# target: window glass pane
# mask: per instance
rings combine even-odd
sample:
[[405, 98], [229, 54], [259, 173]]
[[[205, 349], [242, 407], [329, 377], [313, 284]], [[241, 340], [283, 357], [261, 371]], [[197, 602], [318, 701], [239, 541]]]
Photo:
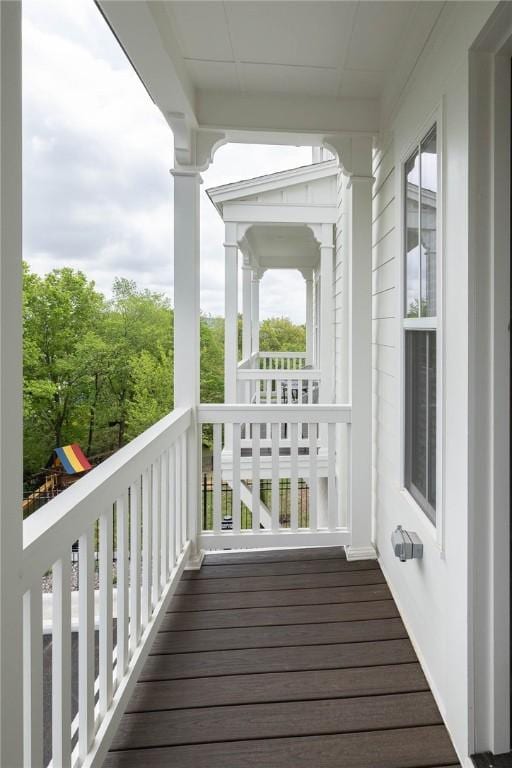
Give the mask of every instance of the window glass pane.
[[406, 294], [405, 299], [405, 314], [407, 318], [419, 317], [420, 272], [419, 225], [419, 155], [416, 151], [405, 165], [405, 198], [406, 202], [405, 221], [406, 240], [405, 247], [406, 252], [405, 275]]
[[429, 332], [428, 345], [428, 390], [429, 394], [428, 401], [428, 496], [427, 498], [431, 507], [435, 510], [436, 506], [436, 341], [437, 337], [435, 332]]
[[421, 144], [421, 213], [420, 217], [421, 247], [421, 315], [431, 317], [436, 316], [436, 245], [437, 223], [437, 161], [436, 126], [432, 130]]
[[435, 522], [436, 486], [436, 331], [407, 331], [405, 335], [406, 339], [406, 450], [405, 485], [432, 521]]

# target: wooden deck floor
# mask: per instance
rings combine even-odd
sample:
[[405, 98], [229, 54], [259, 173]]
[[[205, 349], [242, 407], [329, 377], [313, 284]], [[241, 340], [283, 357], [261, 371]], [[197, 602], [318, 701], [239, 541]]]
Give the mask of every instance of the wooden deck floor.
[[104, 765], [113, 768], [434, 768], [460, 765], [378, 564], [372, 561], [348, 562], [339, 548], [209, 555], [199, 573], [186, 573], [171, 604]]

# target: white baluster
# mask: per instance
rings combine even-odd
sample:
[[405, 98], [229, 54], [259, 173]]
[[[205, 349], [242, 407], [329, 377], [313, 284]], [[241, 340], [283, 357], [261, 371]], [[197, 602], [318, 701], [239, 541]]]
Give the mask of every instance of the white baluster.
[[147, 625], [151, 616], [151, 537], [152, 529], [151, 506], [150, 469], [145, 469], [142, 475], [142, 585], [141, 608], [141, 623], [143, 628]]
[[327, 456], [328, 466], [328, 520], [329, 530], [334, 531], [337, 526], [337, 508], [336, 489], [335, 466], [336, 457], [335, 444], [335, 423], [328, 423], [328, 430]]
[[168, 454], [168, 484], [169, 506], [169, 522], [168, 526], [169, 548], [169, 569], [171, 573], [176, 563], [176, 483], [176, 469], [175, 446], [174, 444], [170, 446]]
[[317, 479], [317, 424], [308, 423], [309, 447], [309, 529], [315, 532], [318, 528], [317, 505], [318, 484]]
[[[52, 570], [53, 596], [52, 639], [52, 759], [54, 768], [69, 768], [71, 764], [71, 576], [70, 551], [65, 556], [55, 563]], [[109, 662], [112, 664], [112, 654]]]
[[181, 552], [182, 520], [182, 491], [181, 487], [182, 483], [182, 456], [180, 442], [178, 441], [175, 446], [175, 555], [176, 561]]
[[180, 437], [181, 459], [181, 484], [182, 494], [181, 517], [181, 547], [180, 551], [182, 551], [189, 536], [187, 522], [188, 522], [187, 513], [187, 435], [183, 433]]
[[168, 488], [169, 470], [168, 452], [164, 451], [161, 457], [160, 466], [160, 489], [161, 493], [160, 498], [161, 530], [161, 561], [160, 565], [161, 591], [167, 583], [169, 572], [169, 553], [168, 549], [169, 545], [168, 529], [169, 521], [169, 492]]
[[117, 585], [117, 657], [116, 676], [118, 685], [122, 682], [128, 663], [128, 639], [129, 617], [129, 576], [128, 551], [129, 547], [128, 532], [128, 496], [124, 494], [116, 500], [116, 517], [117, 559], [116, 563]]
[[261, 425], [258, 423], [253, 425], [252, 448], [252, 527], [254, 532], [259, 532], [260, 528], [260, 437]]
[[279, 440], [281, 425], [273, 422], [271, 429], [272, 445], [271, 455], [272, 453], [272, 475], [271, 498], [272, 532], [278, 532], [280, 525], [280, 488], [279, 465]]
[[221, 532], [221, 498], [222, 487], [221, 464], [221, 456], [222, 424], [214, 424], [213, 427], [213, 531], [217, 534]]
[[140, 507], [140, 482], [136, 482], [130, 486], [130, 648], [132, 656], [138, 646], [140, 635], [140, 603], [141, 593], [140, 589], [141, 579], [141, 530]]
[[298, 427], [297, 423], [290, 423], [290, 460], [291, 464], [290, 479], [291, 490], [290, 495], [291, 512], [290, 527], [292, 531], [298, 531], [298, 441], [297, 437], [298, 431]]
[[160, 456], [152, 463], [152, 492], [151, 496], [152, 506], [152, 577], [151, 598], [153, 608], [157, 603], [160, 596], [160, 535], [161, 531], [160, 518]]
[[232, 516], [233, 524], [232, 529], [234, 533], [239, 533], [241, 529], [240, 487], [240, 423], [233, 424], [232, 469], [232, 480], [233, 484], [232, 499]]
[[94, 590], [95, 546], [94, 535], [96, 524], [89, 527], [79, 539], [79, 593], [78, 597], [79, 613], [78, 631], [79, 635], [78, 674], [79, 709], [79, 737], [78, 748], [80, 762], [84, 761], [93, 742], [95, 729], [95, 712], [94, 689], [95, 667], [95, 617]]
[[23, 674], [24, 704], [24, 768], [43, 768], [43, 647], [42, 624], [42, 602], [41, 585], [40, 581], [24, 594], [23, 601]]
[[113, 684], [113, 639], [112, 616], [112, 597], [113, 531], [112, 510], [110, 508], [100, 516], [99, 578], [100, 623], [99, 638], [99, 710], [101, 719], [105, 716], [112, 702]]

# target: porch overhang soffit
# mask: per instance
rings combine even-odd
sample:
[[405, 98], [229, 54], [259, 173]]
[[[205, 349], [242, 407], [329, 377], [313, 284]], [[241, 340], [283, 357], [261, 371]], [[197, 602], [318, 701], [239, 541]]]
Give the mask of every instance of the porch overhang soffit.
[[[218, 146], [228, 142], [289, 144], [318, 146], [324, 143], [325, 137], [358, 134], [370, 137], [379, 133], [379, 100], [373, 91], [363, 93], [361, 98], [352, 91], [345, 97], [341, 88], [343, 70], [342, 61], [323, 61], [308, 54], [307, 46], [283, 53], [281, 61], [275, 62], [269, 35], [254, 27], [254, 15], [262, 16], [257, 3], [184, 2], [140, 0], [95, 0], [98, 6], [150, 95], [174, 132], [176, 166], [206, 170]], [[306, 29], [312, 41], [311, 21], [316, 17], [315, 40], [321, 44], [322, 36], [329, 34], [329, 17], [335, 12], [338, 23], [337, 35], [344, 38], [353, 25], [356, 3], [292, 2], [273, 2], [265, 10], [281, 17], [286, 10], [299, 37]], [[251, 28], [255, 50], [245, 62], [241, 54], [244, 20]]]

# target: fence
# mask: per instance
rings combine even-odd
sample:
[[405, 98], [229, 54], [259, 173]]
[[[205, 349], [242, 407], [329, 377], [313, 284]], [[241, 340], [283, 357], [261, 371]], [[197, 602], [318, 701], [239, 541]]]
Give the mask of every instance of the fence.
[[[202, 528], [206, 531], [213, 531], [213, 493], [214, 489], [213, 474], [204, 472], [202, 482]], [[281, 479], [279, 483], [279, 490], [278, 499], [280, 528], [290, 528], [292, 503], [292, 488], [290, 479]], [[307, 528], [309, 524], [309, 488], [305, 480], [301, 478], [298, 482], [298, 522], [300, 528]], [[225, 530], [229, 530], [232, 524], [233, 514], [233, 490], [228, 483], [222, 483], [221, 496], [221, 521]], [[272, 480], [260, 480], [260, 498], [267, 508], [271, 508], [272, 492]], [[252, 529], [252, 513], [242, 502], [241, 509], [241, 530], [247, 530]], [[252, 495], [252, 481], [248, 480], [246, 484]]]

